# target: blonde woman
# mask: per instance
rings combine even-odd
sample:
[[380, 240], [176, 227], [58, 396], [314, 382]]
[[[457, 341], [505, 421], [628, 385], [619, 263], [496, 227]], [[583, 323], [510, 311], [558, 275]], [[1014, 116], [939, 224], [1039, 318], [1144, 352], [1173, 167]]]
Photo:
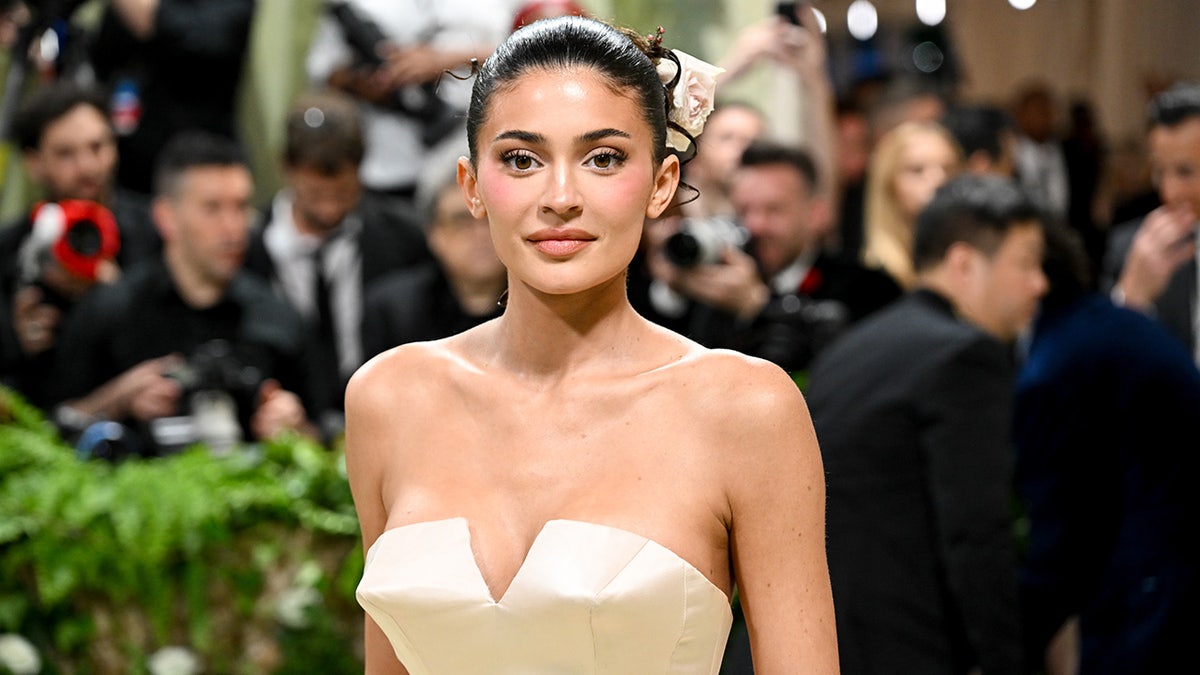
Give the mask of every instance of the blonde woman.
[[889, 273], [902, 288], [909, 289], [916, 283], [911, 255], [914, 225], [917, 214], [929, 202], [937, 188], [959, 172], [962, 162], [960, 149], [950, 132], [936, 122], [910, 122], [900, 124], [882, 136], [873, 152], [868, 171], [864, 217], [864, 237], [863, 260], [868, 266], [880, 268]]

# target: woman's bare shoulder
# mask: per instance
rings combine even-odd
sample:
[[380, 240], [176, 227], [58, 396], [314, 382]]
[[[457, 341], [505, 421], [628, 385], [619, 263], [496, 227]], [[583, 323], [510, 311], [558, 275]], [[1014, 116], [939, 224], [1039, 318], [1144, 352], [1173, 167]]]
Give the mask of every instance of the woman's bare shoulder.
[[755, 415], [794, 410], [797, 405], [803, 407], [803, 397], [797, 385], [790, 375], [771, 362], [730, 350], [700, 348], [691, 351], [680, 363], [684, 381], [701, 398], [714, 398], [722, 403], [721, 408], [730, 414], [744, 414]]
[[370, 359], [356, 371], [349, 381], [346, 392], [346, 406], [363, 405], [368, 408], [375, 404], [392, 405], [401, 401], [415, 402], [427, 399], [434, 389], [445, 386], [456, 370], [471, 368], [454, 338], [404, 344], [385, 351]]
[[793, 455], [798, 448], [815, 447], [815, 438], [810, 415], [802, 392], [789, 374], [771, 362], [726, 350], [705, 350], [692, 353], [682, 365], [679, 383], [681, 393], [680, 407], [690, 410], [691, 425], [701, 436], [710, 440], [727, 466], [737, 472], [745, 470], [748, 463], [762, 463], [766, 466], [779, 461], [781, 455]]

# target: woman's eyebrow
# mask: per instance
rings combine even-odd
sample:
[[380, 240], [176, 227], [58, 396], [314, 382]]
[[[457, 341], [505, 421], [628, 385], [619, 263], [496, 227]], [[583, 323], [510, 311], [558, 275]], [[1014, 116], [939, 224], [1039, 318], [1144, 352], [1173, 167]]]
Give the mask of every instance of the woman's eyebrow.
[[544, 143], [546, 139], [542, 134], [520, 130], [511, 130], [502, 132], [495, 137], [493, 141], [510, 140], [516, 140], [534, 144]]
[[[546, 142], [546, 137], [538, 133], [521, 130], [510, 130], [499, 133], [493, 141], [510, 140], [516, 140], [532, 144], [542, 144]], [[581, 143], [589, 143], [612, 137], [631, 138], [630, 133], [614, 128], [604, 128], [586, 132], [578, 137], [577, 141]]]
[[611, 137], [631, 138], [630, 134], [621, 130], [613, 128], [605, 128], [585, 133], [578, 137], [579, 142], [589, 143]]

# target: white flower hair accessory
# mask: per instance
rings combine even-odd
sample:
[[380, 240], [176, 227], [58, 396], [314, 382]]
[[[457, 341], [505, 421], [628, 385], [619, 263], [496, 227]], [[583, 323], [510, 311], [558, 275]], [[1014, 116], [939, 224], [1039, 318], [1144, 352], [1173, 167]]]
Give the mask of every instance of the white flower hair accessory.
[[708, 63], [679, 50], [671, 49], [674, 58], [665, 56], [657, 63], [657, 69], [660, 79], [667, 88], [672, 98], [668, 118], [667, 146], [681, 152], [686, 151], [692, 143], [693, 139], [701, 133], [708, 117], [714, 108], [716, 88], [716, 77], [726, 69]]

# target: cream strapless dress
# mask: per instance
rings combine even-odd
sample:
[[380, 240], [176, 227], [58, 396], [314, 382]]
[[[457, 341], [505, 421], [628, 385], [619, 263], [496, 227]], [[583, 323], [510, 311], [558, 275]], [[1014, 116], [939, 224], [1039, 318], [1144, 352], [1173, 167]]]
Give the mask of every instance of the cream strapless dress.
[[364, 575], [357, 589], [358, 601], [387, 636], [396, 653], [411, 675], [594, 674], [600, 675], [717, 674], [732, 621], [729, 599], [700, 572], [668, 549], [644, 537], [617, 528], [574, 520], [550, 520], [538, 534], [504, 596], [494, 600], [475, 560], [465, 517], [406, 525], [383, 532], [367, 553]]

